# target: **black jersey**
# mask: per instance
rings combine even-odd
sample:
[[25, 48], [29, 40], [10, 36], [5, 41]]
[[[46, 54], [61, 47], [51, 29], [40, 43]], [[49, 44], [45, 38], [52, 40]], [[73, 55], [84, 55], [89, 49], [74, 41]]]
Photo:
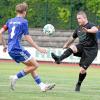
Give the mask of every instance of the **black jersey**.
[[[79, 40], [79, 43], [82, 44], [82, 45], [88, 47], [86, 46], [91, 46], [89, 47], [93, 46], [97, 46], [97, 42], [96, 35], [95, 33], [86, 33], [82, 31], [82, 27], [80, 25], [75, 31], [73, 34], [73, 38], [77, 38], [78, 36]], [[94, 26], [92, 23], [86, 23], [88, 24], [84, 25], [85, 28], [90, 29]]]

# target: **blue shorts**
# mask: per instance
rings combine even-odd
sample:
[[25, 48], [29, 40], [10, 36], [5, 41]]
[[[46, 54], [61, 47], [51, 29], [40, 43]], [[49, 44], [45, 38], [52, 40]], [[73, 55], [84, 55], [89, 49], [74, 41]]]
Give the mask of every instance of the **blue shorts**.
[[15, 50], [17, 51], [14, 50], [9, 52], [8, 52], [12, 59], [16, 61], [17, 63], [29, 61], [27, 60], [31, 59], [31, 57], [30, 53], [26, 50]]
[[99, 39], [100, 41], [100, 29], [96, 34], [97, 39]]

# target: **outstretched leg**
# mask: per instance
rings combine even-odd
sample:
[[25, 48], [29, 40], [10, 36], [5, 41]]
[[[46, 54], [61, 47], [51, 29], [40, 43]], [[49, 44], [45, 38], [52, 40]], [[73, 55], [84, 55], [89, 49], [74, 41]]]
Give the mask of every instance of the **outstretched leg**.
[[57, 64], [60, 64], [62, 60], [63, 60], [68, 57], [73, 53], [76, 53], [77, 51], [77, 47], [75, 45], [71, 45], [67, 50], [65, 50], [61, 56], [57, 56], [55, 53], [51, 53], [52, 58], [54, 59]]

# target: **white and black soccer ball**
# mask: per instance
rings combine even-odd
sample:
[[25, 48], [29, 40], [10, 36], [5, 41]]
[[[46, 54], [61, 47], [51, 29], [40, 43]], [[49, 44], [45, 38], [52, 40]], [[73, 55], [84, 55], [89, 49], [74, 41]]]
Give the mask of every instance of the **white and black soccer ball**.
[[55, 29], [53, 25], [51, 24], [46, 24], [43, 28], [43, 33], [46, 35], [53, 35], [55, 33]]

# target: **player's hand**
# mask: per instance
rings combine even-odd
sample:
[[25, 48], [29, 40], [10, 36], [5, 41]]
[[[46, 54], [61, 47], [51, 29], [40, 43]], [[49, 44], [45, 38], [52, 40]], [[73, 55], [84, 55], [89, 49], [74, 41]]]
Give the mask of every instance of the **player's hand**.
[[38, 51], [42, 53], [47, 53], [47, 50], [45, 48], [39, 47]]
[[88, 32], [88, 29], [84, 27], [82, 27], [82, 31], [84, 32]]
[[3, 50], [3, 52], [6, 52], [7, 51], [7, 47], [4, 47]]

